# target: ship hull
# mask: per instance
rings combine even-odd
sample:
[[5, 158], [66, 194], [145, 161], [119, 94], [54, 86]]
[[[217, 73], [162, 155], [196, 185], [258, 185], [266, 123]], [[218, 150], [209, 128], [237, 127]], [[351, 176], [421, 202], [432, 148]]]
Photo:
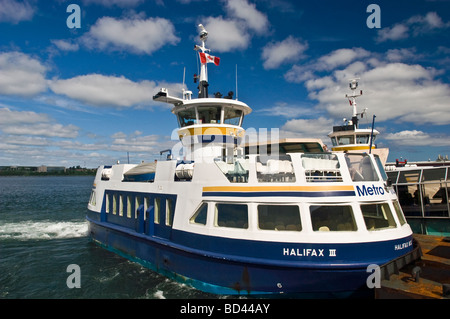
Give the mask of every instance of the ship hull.
[[[392, 251], [393, 246], [402, 247], [398, 255], [406, 253], [412, 250], [407, 243], [413, 240], [410, 236], [403, 238], [384, 242], [351, 244], [300, 244], [253, 241], [222, 238], [195, 234], [173, 230], [171, 237], [181, 244], [177, 244], [170, 240], [138, 233], [125, 227], [99, 221], [87, 217], [90, 237], [96, 243], [105, 248], [178, 282], [189, 285], [204, 292], [223, 295], [282, 296], [292, 296], [310, 298], [324, 298], [372, 296], [374, 290], [368, 288], [366, 282], [371, 273], [366, 268], [372, 264], [381, 265], [399, 256], [393, 255], [387, 258], [385, 251]], [[337, 256], [329, 256], [333, 250], [343, 255], [353, 254], [353, 260], [336, 259]], [[214, 251], [206, 249], [214, 246]]]

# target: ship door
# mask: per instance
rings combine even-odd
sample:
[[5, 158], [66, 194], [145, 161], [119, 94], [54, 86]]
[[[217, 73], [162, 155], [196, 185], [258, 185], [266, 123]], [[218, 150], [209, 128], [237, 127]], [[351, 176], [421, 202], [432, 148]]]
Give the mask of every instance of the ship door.
[[175, 209], [176, 196], [170, 195], [162, 195], [154, 198], [154, 204], [153, 212], [154, 222], [154, 235], [163, 238], [167, 239], [171, 239], [171, 235]]

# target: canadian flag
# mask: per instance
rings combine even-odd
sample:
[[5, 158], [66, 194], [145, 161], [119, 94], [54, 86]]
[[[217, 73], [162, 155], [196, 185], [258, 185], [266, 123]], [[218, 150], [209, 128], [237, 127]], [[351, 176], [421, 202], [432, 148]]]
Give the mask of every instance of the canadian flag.
[[220, 62], [220, 58], [218, 57], [212, 56], [206, 53], [199, 52], [200, 58], [201, 63], [213, 63], [217, 66], [218, 66]]

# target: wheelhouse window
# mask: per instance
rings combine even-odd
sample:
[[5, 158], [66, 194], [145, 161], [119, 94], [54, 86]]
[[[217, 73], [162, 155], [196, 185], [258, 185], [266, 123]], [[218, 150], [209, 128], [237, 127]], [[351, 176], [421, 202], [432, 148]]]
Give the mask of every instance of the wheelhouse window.
[[357, 135], [356, 138], [356, 143], [359, 144], [369, 144], [369, 141], [370, 135]]
[[222, 107], [220, 106], [198, 106], [197, 109], [199, 119], [198, 123], [201, 124], [210, 123], [217, 124], [221, 122], [221, 111]]
[[220, 227], [237, 228], [248, 229], [248, 208], [246, 204], [236, 204], [218, 203], [215, 207], [215, 226]]
[[299, 207], [295, 205], [258, 205], [258, 225], [260, 229], [265, 230], [290, 231], [300, 231], [302, 230], [300, 218]]
[[225, 107], [224, 110], [224, 122], [225, 124], [236, 125], [236, 126], [240, 125], [241, 119], [241, 118], [243, 115], [243, 114], [242, 110], [234, 109], [229, 107]]
[[361, 210], [363, 215], [367, 230], [371, 231], [376, 230], [390, 228], [395, 228], [396, 224], [390, 208], [388, 203], [375, 203], [373, 204], [365, 204], [361, 205]]
[[357, 227], [354, 219], [352, 207], [344, 205], [345, 206], [333, 205], [311, 205], [310, 208], [310, 213], [312, 225], [314, 231], [356, 231]]
[[188, 108], [190, 109], [183, 110], [178, 112], [177, 114], [179, 122], [180, 127], [189, 126], [197, 123], [195, 108]]
[[338, 139], [338, 143], [339, 145], [343, 145], [354, 144], [354, 137], [352, 136], [339, 136]]

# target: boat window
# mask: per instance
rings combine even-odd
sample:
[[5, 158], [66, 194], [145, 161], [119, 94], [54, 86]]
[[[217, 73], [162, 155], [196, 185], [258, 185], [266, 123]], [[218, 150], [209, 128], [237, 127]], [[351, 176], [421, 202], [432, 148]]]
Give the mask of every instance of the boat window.
[[197, 123], [196, 118], [195, 107], [194, 109], [193, 107], [188, 109], [180, 111], [177, 114], [179, 120], [179, 124], [181, 128], [182, 127], [192, 125]]
[[240, 124], [240, 120], [242, 115], [242, 110], [234, 109], [229, 107], [225, 107], [224, 110], [224, 123], [227, 124], [234, 125], [238, 126]]
[[118, 201], [119, 207], [119, 216], [123, 216], [123, 212], [124, 204], [123, 195], [119, 195], [119, 203]]
[[160, 222], [160, 217], [161, 199], [159, 197], [155, 197], [154, 202], [154, 223], [159, 224]]
[[349, 170], [351, 177], [353, 181], [378, 181], [379, 178], [370, 157], [366, 154], [358, 154], [346, 153], [345, 157]]
[[197, 109], [198, 114], [199, 118], [199, 124], [210, 123], [220, 123], [221, 113], [221, 109], [223, 108], [219, 105], [220, 106], [198, 106]]
[[128, 197], [127, 195], [127, 218], [132, 218], [132, 206], [133, 198], [130, 194]]
[[106, 199], [105, 208], [105, 212], [108, 213], [110, 212], [111, 196], [111, 194], [106, 193], [105, 198], [106, 196], [105, 201]]
[[406, 222], [406, 220], [403, 213], [400, 205], [398, 201], [394, 201], [393, 204], [398, 218], [400, 222], [400, 225], [404, 225]]
[[342, 178], [340, 170], [340, 165], [336, 155], [334, 154], [302, 154], [302, 165], [305, 170], [306, 180], [308, 182], [341, 182]]
[[215, 163], [230, 182], [235, 183], [244, 183], [248, 182], [249, 172], [249, 158], [244, 158], [232, 157], [229, 162], [223, 160], [223, 158], [216, 158], [214, 161]]
[[233, 204], [217, 203], [216, 208], [215, 216], [216, 216], [215, 226], [222, 227], [236, 228], [240, 228], [247, 229], [248, 227], [248, 209], [246, 204]]
[[355, 221], [353, 215], [352, 206], [328, 205], [310, 205], [310, 211], [312, 226], [314, 231], [356, 231], [357, 229]]
[[338, 136], [338, 143], [339, 145], [343, 145], [354, 144], [354, 137], [352, 136]]
[[337, 146], [337, 144], [336, 137], [331, 137], [332, 144], [333, 146]]
[[356, 138], [356, 143], [359, 144], [369, 144], [369, 141], [370, 135], [357, 135]]
[[190, 223], [205, 225], [206, 225], [207, 219], [207, 214], [208, 204], [206, 203], [202, 203], [201, 205], [190, 219]]
[[174, 212], [173, 201], [172, 199], [166, 199], [166, 225], [168, 226], [172, 226], [173, 222], [173, 216]]
[[258, 224], [260, 229], [265, 230], [290, 231], [300, 231], [302, 230], [299, 211], [299, 207], [295, 205], [258, 205]]
[[114, 215], [117, 214], [117, 208], [118, 200], [118, 196], [117, 194], [113, 194], [113, 207], [112, 212]]
[[296, 180], [291, 158], [289, 155], [285, 155], [276, 157], [268, 156], [258, 156], [256, 162], [256, 169], [258, 182], [295, 182]]
[[361, 210], [363, 215], [367, 230], [371, 231], [376, 230], [388, 228], [395, 228], [396, 224], [391, 211], [389, 207], [388, 203], [376, 203], [374, 204], [361, 204]]
[[135, 212], [135, 217], [133, 217], [137, 219], [138, 217], [138, 209], [142, 203], [142, 197], [140, 196], [136, 196], [135, 209], [136, 207]]
[[374, 155], [375, 161], [377, 165], [379, 171], [383, 180], [386, 181], [388, 180], [388, 177], [384, 168], [384, 166], [380, 159], [378, 155]]
[[96, 206], [96, 193], [94, 189], [93, 191], [92, 189], [90, 198], [89, 202], [92, 206]]

